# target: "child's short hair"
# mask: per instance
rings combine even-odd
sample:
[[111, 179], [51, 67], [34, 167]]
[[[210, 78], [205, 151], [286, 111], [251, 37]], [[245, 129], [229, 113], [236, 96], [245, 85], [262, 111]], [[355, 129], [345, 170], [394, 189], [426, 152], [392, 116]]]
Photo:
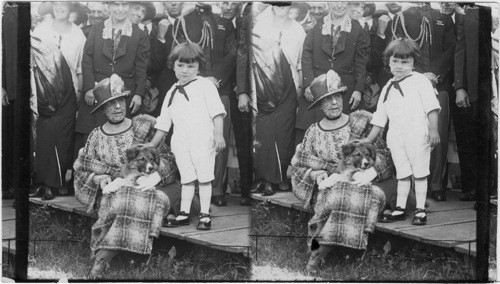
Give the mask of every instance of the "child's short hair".
[[198, 44], [186, 42], [178, 45], [172, 50], [168, 57], [167, 66], [172, 69], [174, 68], [174, 63], [178, 60], [183, 63], [190, 63], [199, 62], [199, 72], [203, 71], [205, 66], [205, 57], [202, 49]]
[[414, 67], [420, 59], [420, 55], [419, 48], [416, 43], [406, 38], [396, 39], [390, 42], [384, 52], [384, 60], [387, 65], [391, 56], [394, 56], [395, 58], [406, 59], [412, 57], [414, 60]]

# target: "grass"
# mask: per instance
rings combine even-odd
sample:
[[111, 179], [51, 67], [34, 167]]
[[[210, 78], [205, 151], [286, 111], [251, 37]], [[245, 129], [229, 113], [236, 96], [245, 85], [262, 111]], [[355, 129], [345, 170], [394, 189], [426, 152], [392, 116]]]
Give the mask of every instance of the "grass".
[[[249, 259], [239, 255], [224, 252], [169, 238], [162, 237], [153, 243], [153, 253], [148, 256], [130, 253], [121, 253], [111, 261], [111, 268], [107, 272], [107, 280], [200, 280], [204, 281], [225, 280], [244, 280], [249, 278]], [[30, 209], [30, 243], [28, 277], [32, 279], [59, 279], [63, 278], [81, 280], [85, 278], [92, 264], [90, 260], [90, 229], [94, 221], [90, 218], [74, 214], [32, 205]]]
[[[391, 235], [378, 232], [370, 236], [368, 248], [365, 252], [341, 247], [336, 247], [333, 252], [328, 255], [320, 269], [320, 273], [316, 276], [316, 280], [353, 281], [464, 281], [473, 279], [473, 265], [466, 262], [462, 256], [451, 249], [445, 249], [419, 243]], [[252, 255], [252, 279], [259, 280], [272, 280], [276, 277], [287, 277], [291, 271], [296, 274], [297, 279], [308, 280], [314, 279], [311, 275], [304, 274], [303, 270], [309, 258], [306, 238], [288, 238], [258, 237], [256, 248]], [[307, 213], [280, 207], [269, 204], [258, 204], [252, 208], [252, 224], [253, 234], [260, 235], [282, 235], [307, 236], [307, 224], [312, 215]]]

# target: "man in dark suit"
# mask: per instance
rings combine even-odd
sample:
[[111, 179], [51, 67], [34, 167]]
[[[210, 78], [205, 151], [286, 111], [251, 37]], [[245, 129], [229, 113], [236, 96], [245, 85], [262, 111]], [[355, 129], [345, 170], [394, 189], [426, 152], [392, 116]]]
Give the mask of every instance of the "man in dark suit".
[[[164, 42], [153, 47], [151, 58], [156, 66], [166, 66], [167, 58], [172, 46], [185, 42], [191, 42], [199, 44], [202, 48], [204, 52], [206, 62], [205, 69], [200, 74], [213, 82], [218, 89], [222, 103], [223, 103], [228, 114], [224, 119], [224, 138], [226, 142], [229, 140], [230, 102], [228, 97], [234, 95], [234, 79], [231, 81], [236, 65], [236, 54], [237, 44], [235, 36], [235, 29], [231, 21], [213, 14], [211, 4], [203, 2], [198, 2], [193, 11], [183, 17], [182, 21], [177, 19], [174, 24], [169, 26]], [[227, 170], [228, 150], [227, 147], [221, 152], [217, 154], [215, 165], [215, 178], [213, 182], [213, 194], [212, 202], [218, 206], [225, 206], [226, 202], [224, 196], [224, 183]]]
[[[431, 196], [438, 201], [442, 201], [446, 200], [444, 189], [446, 188], [447, 180], [445, 176], [445, 168], [447, 160], [448, 131], [449, 127], [449, 94], [453, 91], [451, 74], [453, 66], [453, 56], [456, 42], [453, 30], [453, 22], [451, 17], [431, 8], [429, 3], [418, 3], [416, 7], [412, 7], [397, 15], [393, 20], [388, 23], [382, 40], [384, 44], [380, 45], [380, 35], [373, 46], [381, 52], [393, 38], [408, 38], [415, 39], [421, 36], [417, 44], [421, 44], [420, 53], [421, 57], [419, 61], [416, 65], [415, 71], [419, 72], [427, 76], [437, 90], [441, 109], [439, 116], [439, 124], [440, 144], [434, 148], [431, 154], [430, 169], [430, 174], [428, 180], [428, 186]], [[404, 26], [400, 23], [405, 22]]]
[[452, 18], [453, 24], [453, 28], [455, 36], [457, 36], [457, 32], [458, 22], [459, 22], [461, 17], [463, 17], [463, 14], [456, 12], [459, 6], [458, 7], [457, 3], [451, 2], [441, 2], [440, 5], [441, 9], [441, 13], [448, 15]]
[[233, 74], [230, 78], [234, 88], [233, 94], [229, 96], [231, 120], [237, 151], [237, 155], [240, 175], [241, 199], [240, 203], [243, 205], [250, 205], [249, 193], [253, 178], [252, 147], [252, 137], [250, 103], [250, 88], [248, 80], [248, 49], [247, 42], [249, 34], [248, 32], [252, 19], [249, 13], [252, 3], [246, 4], [243, 10], [243, 2], [221, 2], [221, 16], [231, 21], [235, 29], [235, 35], [238, 45], [237, 62]]
[[88, 36], [93, 25], [94, 25], [105, 20], [107, 17], [106, 9], [105, 5], [101, 2], [88, 2], [88, 7], [90, 11], [88, 14], [88, 20], [86, 24], [82, 27], [82, 31], [87, 38]]
[[481, 118], [490, 111], [481, 107], [481, 100], [489, 102], [491, 94], [487, 90], [490, 73], [485, 71], [485, 67], [491, 65], [491, 58], [487, 56], [491, 51], [491, 41], [487, 26], [488, 13], [489, 9], [485, 7], [480, 8], [476, 6], [470, 7], [466, 6], [465, 15], [461, 17], [457, 27], [457, 44], [455, 52], [454, 92], [451, 97], [451, 113], [454, 121], [461, 172], [462, 190], [461, 200], [476, 200], [477, 189], [483, 189], [480, 185], [485, 173], [489, 169], [484, 169], [485, 165], [480, 162], [481, 152], [487, 151], [481, 149], [481, 138], [489, 132], [488, 128], [483, 126], [489, 120]]

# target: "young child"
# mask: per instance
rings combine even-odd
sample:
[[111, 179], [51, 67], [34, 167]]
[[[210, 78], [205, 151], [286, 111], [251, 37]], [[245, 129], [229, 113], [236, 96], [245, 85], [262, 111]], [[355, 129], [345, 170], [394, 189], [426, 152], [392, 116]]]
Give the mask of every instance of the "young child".
[[429, 173], [430, 155], [432, 148], [440, 142], [438, 131], [438, 114], [441, 109], [431, 82], [426, 76], [413, 71], [416, 62], [419, 58], [418, 48], [415, 43], [407, 39], [398, 39], [391, 42], [384, 52], [384, 57], [388, 62], [391, 72], [394, 76], [382, 90], [376, 110], [371, 121], [373, 128], [364, 142], [370, 142], [376, 137], [389, 121], [389, 128], [387, 136], [387, 144], [391, 152], [397, 174], [398, 183], [396, 208], [391, 214], [383, 217], [379, 222], [392, 222], [406, 219], [405, 208], [411, 184], [411, 176], [415, 177], [416, 207], [415, 215], [412, 224], [417, 225], [425, 225], [427, 220], [425, 209], [425, 204], [427, 189], [427, 177]]
[[223, 119], [226, 113], [215, 85], [211, 80], [198, 76], [199, 71], [204, 68], [205, 60], [202, 49], [196, 44], [190, 43], [184, 43], [175, 47], [168, 58], [168, 66], [174, 70], [176, 76], [179, 81], [167, 92], [162, 108], [155, 127], [157, 131], [151, 142], [145, 146], [156, 146], [170, 129], [173, 123], [174, 129], [171, 145], [181, 177], [182, 190], [180, 214], [174, 219], [168, 221], [167, 226], [172, 227], [189, 225], [189, 214], [195, 191], [195, 180], [199, 181], [200, 207], [200, 218], [197, 229], [202, 230], [209, 230], [211, 226], [209, 210], [212, 193], [211, 182], [214, 178], [214, 169], [216, 153], [225, 148], [225, 142], [223, 136]]

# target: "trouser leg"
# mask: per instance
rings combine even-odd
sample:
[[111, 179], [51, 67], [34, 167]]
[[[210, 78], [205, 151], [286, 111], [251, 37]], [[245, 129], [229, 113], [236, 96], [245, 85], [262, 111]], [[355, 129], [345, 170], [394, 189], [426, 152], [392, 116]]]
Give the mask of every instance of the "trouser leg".
[[215, 176], [213, 183], [212, 182], [213, 187], [212, 196], [223, 195], [227, 186], [223, 186], [226, 183], [227, 169], [228, 153], [229, 155], [228, 147], [229, 137], [230, 117], [230, 113], [229, 100], [228, 96], [220, 96], [221, 100], [223, 104], [227, 114], [224, 118], [223, 129], [223, 135], [226, 145], [224, 149], [217, 154], [215, 162], [214, 176]]
[[430, 164], [430, 174], [428, 178], [429, 188], [430, 191], [443, 190], [443, 183], [447, 182], [444, 175], [447, 159], [449, 120], [449, 97], [448, 92], [442, 91], [438, 93], [438, 98], [441, 108], [438, 118], [438, 131], [440, 138], [440, 143], [433, 149], [431, 153]]

